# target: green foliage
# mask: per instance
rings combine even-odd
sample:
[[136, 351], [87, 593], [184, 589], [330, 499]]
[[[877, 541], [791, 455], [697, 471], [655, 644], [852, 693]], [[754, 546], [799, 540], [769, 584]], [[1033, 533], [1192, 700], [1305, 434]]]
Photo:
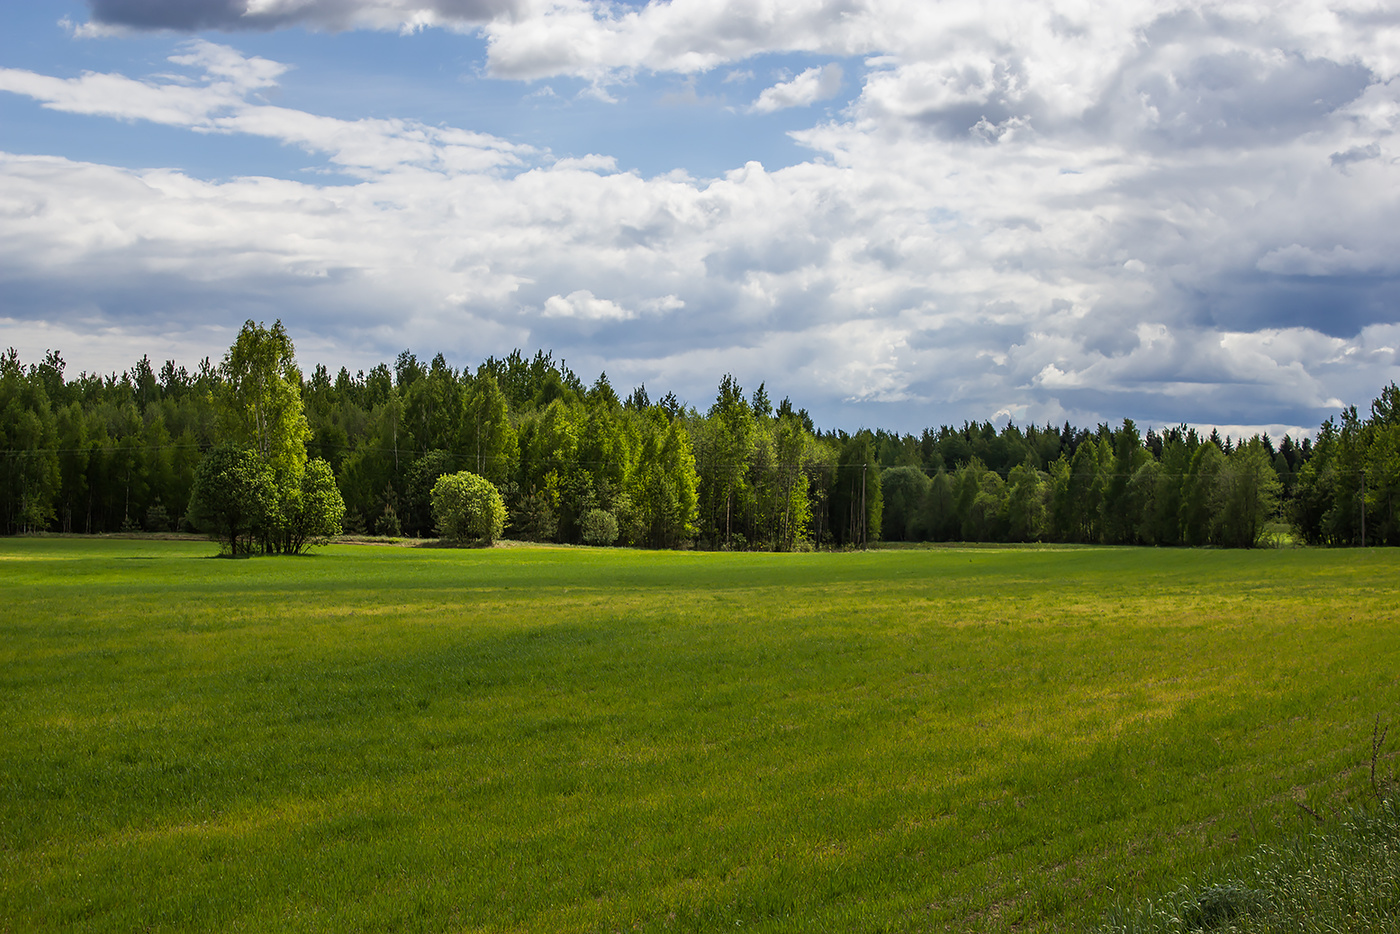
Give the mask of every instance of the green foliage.
[[1112, 437], [1112, 457], [1102, 484], [1103, 497], [1101, 505], [1102, 540], [1109, 544], [1130, 544], [1137, 540], [1141, 509], [1130, 485], [1136, 472], [1151, 456], [1143, 449], [1141, 437], [1132, 419], [1125, 419], [1121, 427]]
[[430, 534], [434, 523], [431, 500], [431, 491], [438, 478], [454, 471], [455, 457], [448, 451], [434, 448], [413, 461], [406, 471], [404, 500], [407, 514], [407, 527], [410, 534], [417, 536]]
[[1231, 881], [1184, 887], [1174, 893], [1131, 908], [1118, 907], [1100, 930], [1103, 934], [1175, 934], [1193, 931], [1228, 931], [1243, 934], [1309, 934], [1320, 931], [1356, 934], [1393, 930], [1400, 913], [1400, 813], [1393, 798], [1355, 809], [1280, 844], [1260, 846]]
[[577, 541], [579, 515], [590, 506], [594, 491], [592, 474], [581, 464], [580, 441], [584, 434], [587, 413], [582, 404], [570, 397], [557, 396], [522, 422], [520, 433], [522, 457], [521, 486], [536, 491], [543, 496], [558, 527], [558, 534], [566, 541]]
[[619, 532], [617, 518], [610, 512], [599, 509], [592, 509], [584, 513], [581, 519], [582, 538], [585, 544], [597, 546], [604, 546], [611, 545], [617, 541]]
[[[255, 539], [264, 553], [299, 554], [312, 545], [325, 544], [340, 531], [346, 507], [326, 461], [319, 459], [308, 465], [307, 444], [312, 435], [301, 401], [301, 374], [296, 368], [293, 344], [279, 320], [270, 330], [249, 320], [224, 358], [216, 395], [222, 435], [228, 445], [242, 450], [236, 471], [222, 464], [219, 471], [197, 476], [198, 499], [190, 500], [196, 524], [203, 518], [235, 553], [240, 548], [229, 503], [252, 496], [245, 474], [253, 468], [245, 462], [250, 454], [262, 469], [258, 488], [259, 515], [250, 511], [243, 518], [253, 522], [248, 539]], [[228, 490], [215, 489], [219, 484], [228, 484]]]
[[61, 477], [55, 446], [57, 433], [44, 382], [24, 372], [13, 347], [0, 360], [0, 451], [4, 451], [3, 497], [0, 501], [0, 531], [7, 533], [43, 530], [54, 517], [54, 504]]
[[473, 471], [499, 485], [504, 483], [515, 472], [519, 457], [519, 439], [509, 417], [507, 399], [493, 376], [484, 365], [466, 387], [466, 414], [462, 426], [460, 446], [457, 450], [461, 461], [473, 465]]
[[1206, 442], [1201, 445], [1192, 456], [1185, 484], [1185, 491], [1181, 504], [1180, 522], [1184, 544], [1197, 546], [1211, 544], [1217, 528], [1213, 509], [1220, 500], [1217, 490], [1217, 480], [1225, 464], [1225, 456], [1214, 442]]
[[1257, 438], [1238, 446], [1228, 458], [1216, 477], [1211, 504], [1213, 508], [1212, 528], [1214, 542], [1227, 547], [1254, 547], [1262, 538], [1266, 524], [1277, 514], [1281, 485], [1263, 444]]
[[1022, 464], [1012, 470], [1008, 480], [1004, 510], [1006, 534], [1009, 541], [1018, 542], [1032, 542], [1040, 540], [1044, 532], [1046, 519], [1046, 496], [1047, 482], [1045, 476], [1029, 464]]
[[300, 553], [310, 546], [327, 544], [336, 536], [341, 535], [345, 511], [343, 499], [337, 487], [329, 464], [324, 459], [316, 458], [308, 461], [303, 472], [298, 493], [288, 510], [287, 540], [289, 553]]
[[514, 499], [515, 505], [511, 510], [509, 526], [511, 537], [526, 541], [537, 542], [553, 541], [557, 533], [557, 525], [548, 496], [532, 491], [527, 493], [517, 494]]
[[1310, 544], [1346, 545], [1367, 544], [1400, 545], [1400, 452], [1400, 415], [1400, 388], [1391, 382], [1372, 404], [1370, 417], [1363, 421], [1353, 406], [1341, 412], [1340, 424], [1331, 418], [1322, 424], [1310, 456], [1293, 474], [1293, 494], [1286, 508], [1299, 538]]
[[873, 434], [866, 431], [846, 439], [840, 447], [830, 501], [832, 531], [838, 544], [851, 545], [863, 545], [879, 538], [883, 516], [883, 500], [881, 484], [881, 471], [876, 460]]
[[986, 468], [976, 457], [969, 464], [959, 469], [954, 481], [955, 507], [961, 520], [960, 540], [978, 542], [989, 542], [1002, 540], [1004, 536], [1001, 524], [1005, 486], [1000, 476]]
[[207, 454], [196, 470], [188, 509], [189, 517], [194, 526], [218, 541], [223, 552], [231, 556], [251, 554], [254, 549], [256, 534], [264, 527], [268, 516], [278, 505], [273, 471], [256, 452], [248, 448], [224, 445]]
[[738, 515], [742, 529], [742, 516], [751, 493], [748, 465], [757, 447], [754, 410], [744, 398], [742, 387], [727, 373], [720, 383], [715, 402], [710, 407], [701, 437], [702, 442], [697, 458], [700, 463], [700, 495], [706, 519], [706, 527], [716, 541], [728, 546], [732, 542]]
[[670, 419], [658, 406], [633, 416], [632, 424], [641, 441], [635, 465], [624, 483], [625, 496], [620, 512], [628, 543], [636, 545], [655, 547], [673, 547], [694, 535], [697, 530], [699, 477], [688, 431], [681, 419]]
[[886, 468], [881, 473], [882, 494], [885, 506], [882, 516], [881, 539], [885, 541], [917, 541], [921, 537], [916, 526], [918, 511], [928, 493], [930, 481], [918, 467], [902, 466]]
[[953, 482], [945, 470], [940, 469], [930, 480], [929, 489], [921, 506], [914, 526], [918, 531], [920, 540], [939, 542], [955, 540], [958, 536], [961, 523], [955, 506]]
[[286, 329], [248, 322], [217, 368], [206, 359], [195, 372], [143, 358], [125, 373], [66, 380], [57, 352], [25, 368], [13, 351], [0, 360], [0, 532], [41, 531], [95, 532], [190, 527], [184, 512], [203, 453], [224, 443], [252, 448], [274, 471], [274, 497], [255, 539], [258, 551], [299, 551], [302, 472], [309, 457], [327, 461], [346, 507], [342, 525], [394, 535], [424, 536], [433, 526], [429, 494], [437, 477], [465, 467], [503, 490], [515, 537], [541, 541], [581, 542], [583, 514], [598, 508], [617, 517], [620, 541], [637, 546], [798, 550], [876, 540], [1098, 543], [1248, 547], [1280, 517], [1292, 523], [1292, 542], [1327, 545], [1400, 544], [1400, 388], [1387, 385], [1365, 415], [1350, 407], [1321, 426], [1315, 443], [1202, 437], [1185, 425], [1142, 435], [1129, 419], [1118, 430], [967, 422], [914, 434], [822, 432], [786, 397], [776, 405], [763, 384], [748, 395], [727, 375], [705, 415], [668, 393], [654, 405], [643, 386], [621, 397], [603, 374], [589, 387], [550, 353], [486, 360], [475, 373], [450, 367], [440, 353], [427, 365], [410, 352], [354, 375], [319, 366], [303, 380]]
[[[1365, 478], [1366, 482], [1365, 501], [1369, 519], [1368, 533], [1372, 542], [1389, 544], [1400, 543], [1400, 424], [1379, 423], [1374, 426], [1366, 455]], [[1395, 413], [1389, 417], [1400, 417], [1400, 413], [1388, 407], [1386, 412]], [[1392, 384], [1390, 390], [1397, 388]]]
[[478, 541], [488, 546], [501, 536], [506, 518], [506, 509], [500, 493], [491, 482], [466, 470], [438, 477], [432, 489], [431, 496], [433, 512], [440, 537], [456, 542]]
[[1092, 439], [1086, 439], [1076, 448], [1065, 475], [1064, 504], [1060, 517], [1065, 524], [1061, 530], [1062, 540], [1079, 543], [1098, 542], [1101, 532], [1101, 510], [1104, 478], [1100, 463], [1099, 443]]
[[279, 320], [269, 329], [249, 320], [244, 325], [220, 367], [221, 380], [217, 395], [223, 443], [251, 448], [266, 462], [281, 483], [296, 485], [307, 458], [306, 445], [312, 434], [303, 411], [300, 395], [301, 375], [296, 366], [292, 341]]

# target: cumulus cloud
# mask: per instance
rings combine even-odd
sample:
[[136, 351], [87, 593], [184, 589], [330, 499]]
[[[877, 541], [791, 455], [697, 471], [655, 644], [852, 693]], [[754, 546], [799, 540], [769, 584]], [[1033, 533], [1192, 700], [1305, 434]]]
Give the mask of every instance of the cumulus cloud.
[[[405, 30], [437, 27], [483, 31], [490, 41], [490, 68], [499, 76], [529, 79], [569, 74], [596, 77], [610, 72], [643, 69], [692, 73], [774, 49], [799, 49], [854, 54], [873, 46], [871, 31], [880, 27], [870, 4], [853, 0], [720, 0], [670, 0], [635, 8], [602, 0], [89, 0], [94, 24], [146, 30], [267, 30], [299, 25], [332, 30], [359, 28]], [[855, 30], [848, 41], [838, 37], [844, 24]]]
[[807, 106], [818, 101], [830, 99], [839, 92], [842, 78], [842, 68], [837, 64], [833, 63], [825, 66], [807, 69], [792, 80], [779, 83], [764, 90], [751, 106], [750, 111], [756, 113], [770, 113], [784, 108]]
[[578, 0], [525, 0], [509, 6], [375, 1], [181, 5], [96, 3], [94, 18], [145, 28], [263, 28], [294, 21], [327, 28], [457, 25], [486, 35], [492, 75], [525, 78], [572, 74], [597, 86], [640, 69], [695, 74], [777, 51], [846, 61], [848, 74], [815, 66], [759, 95], [756, 115], [826, 99], [847, 79], [860, 91], [841, 115], [792, 134], [814, 157], [774, 172], [754, 162], [709, 179], [620, 173], [606, 154], [565, 160], [485, 134], [400, 120], [338, 120], [265, 101], [283, 66], [205, 42], [182, 47], [171, 64], [194, 73], [174, 78], [90, 74], [64, 79], [13, 69], [0, 71], [0, 87], [65, 111], [274, 139], [322, 157], [354, 180], [199, 179], [174, 170], [130, 171], [53, 157], [6, 155], [0, 161], [0, 275], [16, 334], [56, 336], [147, 328], [194, 344], [188, 308], [212, 308], [199, 324], [277, 314], [328, 349], [328, 363], [361, 352], [373, 361], [406, 345], [477, 359], [515, 346], [556, 348], [578, 369], [674, 389], [701, 405], [720, 372], [767, 383], [834, 421], [908, 427], [966, 418], [1068, 419], [1312, 427], [1342, 400], [1363, 402], [1399, 374], [1400, 230], [1395, 136], [1400, 116], [1400, 30], [1364, 4], [1127, 3], [1092, 9], [1067, 3], [945, 4], [843, 0], [676, 0], [636, 8]]
[[547, 318], [569, 318], [590, 321], [622, 321], [635, 317], [634, 313], [609, 300], [597, 298], [588, 290], [578, 290], [566, 296], [553, 295], [544, 302], [543, 316]]

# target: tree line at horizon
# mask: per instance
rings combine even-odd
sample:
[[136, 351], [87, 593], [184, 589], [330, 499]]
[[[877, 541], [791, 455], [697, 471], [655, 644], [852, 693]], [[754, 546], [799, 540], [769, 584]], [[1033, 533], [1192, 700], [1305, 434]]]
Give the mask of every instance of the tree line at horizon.
[[[1131, 420], [1085, 428], [966, 422], [913, 433], [821, 430], [786, 397], [775, 404], [763, 384], [748, 393], [728, 374], [703, 412], [668, 393], [653, 402], [644, 384], [621, 397], [603, 373], [589, 386], [550, 352], [490, 357], [475, 370], [451, 368], [440, 353], [427, 363], [408, 351], [365, 372], [300, 371], [281, 322], [269, 329], [250, 321], [219, 365], [206, 358], [192, 372], [170, 360], [157, 371], [146, 356], [122, 374], [66, 376], [58, 351], [26, 366], [12, 348], [0, 360], [0, 458], [4, 459], [0, 533], [208, 530], [211, 517], [190, 500], [211, 453], [264, 477], [266, 526], [247, 540], [267, 551], [294, 551], [334, 533], [430, 537], [437, 533], [431, 490], [443, 476], [466, 471], [490, 481], [506, 505], [506, 538], [664, 547], [796, 549], [894, 541], [1054, 542], [1251, 547], [1280, 522], [1309, 545], [1400, 544], [1400, 388], [1386, 385], [1364, 418], [1353, 406], [1323, 423], [1314, 440], [1229, 439], [1181, 426], [1142, 434]], [[286, 424], [274, 452], [247, 393], [263, 393]], [[248, 354], [275, 352], [273, 363], [252, 374]]]

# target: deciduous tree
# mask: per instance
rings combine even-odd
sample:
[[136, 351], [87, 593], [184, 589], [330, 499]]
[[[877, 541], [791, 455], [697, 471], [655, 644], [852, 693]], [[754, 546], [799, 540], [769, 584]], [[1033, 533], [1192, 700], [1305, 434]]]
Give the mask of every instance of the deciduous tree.
[[224, 445], [208, 453], [196, 470], [188, 511], [194, 525], [218, 541], [224, 554], [231, 556], [252, 554], [257, 534], [264, 525], [268, 514], [277, 504], [272, 470], [252, 448]]

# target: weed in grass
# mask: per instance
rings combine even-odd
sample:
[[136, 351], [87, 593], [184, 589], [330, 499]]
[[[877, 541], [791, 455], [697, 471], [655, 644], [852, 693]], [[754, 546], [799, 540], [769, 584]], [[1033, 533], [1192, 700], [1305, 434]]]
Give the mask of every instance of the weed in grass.
[[1330, 820], [1298, 801], [1299, 807], [1316, 821], [1319, 826], [1278, 846], [1263, 845], [1252, 855], [1239, 875], [1248, 880], [1208, 884], [1198, 890], [1183, 888], [1173, 896], [1127, 911], [1117, 909], [1103, 931], [1118, 934], [1149, 934], [1153, 932], [1208, 931], [1265, 932], [1283, 934], [1298, 932], [1374, 932], [1400, 929], [1400, 812], [1386, 791], [1394, 781], [1376, 777], [1388, 731], [1377, 716], [1372, 729], [1369, 772], [1372, 800]]
[[1279, 845], [1261, 846], [1244, 865], [1239, 881], [1209, 884], [1199, 889], [1183, 888], [1173, 895], [1127, 911], [1117, 910], [1101, 930], [1106, 934], [1160, 934], [1195, 931], [1230, 931], [1245, 934], [1297, 934], [1325, 932], [1364, 934], [1400, 930], [1400, 815], [1392, 799], [1352, 811], [1347, 816]]

